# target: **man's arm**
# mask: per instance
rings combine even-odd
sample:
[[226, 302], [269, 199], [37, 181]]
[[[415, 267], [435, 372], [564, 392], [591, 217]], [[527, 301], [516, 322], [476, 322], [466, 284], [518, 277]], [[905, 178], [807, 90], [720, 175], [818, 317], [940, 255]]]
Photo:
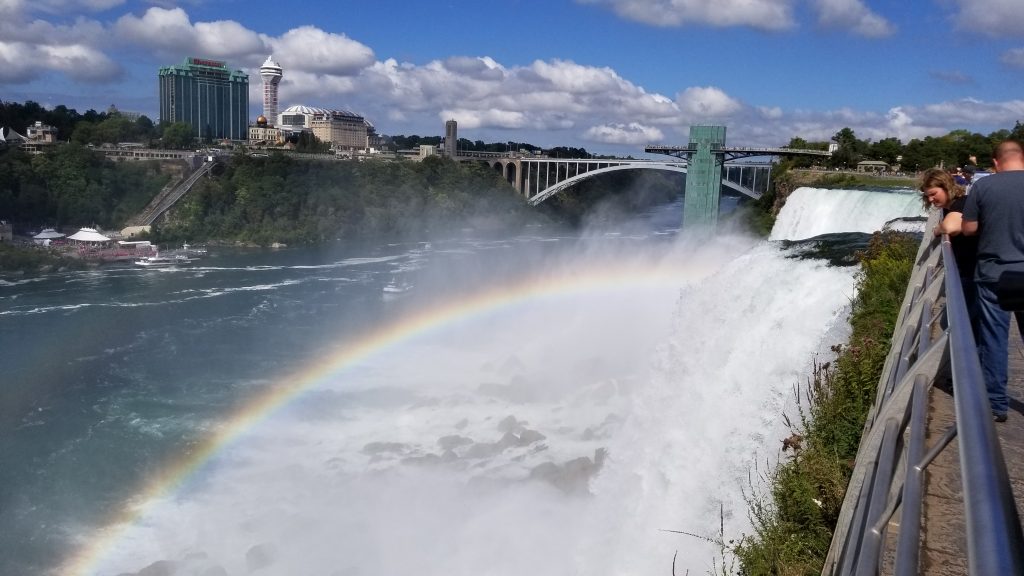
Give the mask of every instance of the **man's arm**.
[[979, 211], [979, 197], [978, 190], [976, 190], [968, 195], [964, 203], [961, 227], [961, 233], [965, 236], [976, 236], [978, 231]]

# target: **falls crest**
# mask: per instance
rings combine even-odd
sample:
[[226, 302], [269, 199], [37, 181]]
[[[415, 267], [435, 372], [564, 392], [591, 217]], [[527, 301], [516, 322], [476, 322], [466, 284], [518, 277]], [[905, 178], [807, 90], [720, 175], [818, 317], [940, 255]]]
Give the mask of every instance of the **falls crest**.
[[882, 229], [886, 223], [897, 218], [922, 217], [924, 213], [919, 195], [912, 191], [847, 190], [801, 187], [794, 191], [787, 200], [777, 219], [769, 240], [801, 240], [828, 233], [849, 232], [861, 232], [870, 233]]

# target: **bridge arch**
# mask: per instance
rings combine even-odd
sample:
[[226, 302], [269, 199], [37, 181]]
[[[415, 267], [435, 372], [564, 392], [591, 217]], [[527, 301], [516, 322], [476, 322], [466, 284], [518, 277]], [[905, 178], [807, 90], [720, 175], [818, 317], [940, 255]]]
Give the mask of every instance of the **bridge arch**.
[[[527, 197], [529, 204], [535, 206], [546, 200], [552, 196], [568, 188], [585, 179], [616, 171], [637, 169], [660, 170], [687, 174], [687, 168], [682, 166], [665, 164], [647, 163], [629, 163], [597, 169], [575, 175], [540, 191], [533, 196], [529, 196], [529, 190], [522, 191]], [[723, 179], [722, 185], [738, 192], [756, 199], [758, 195], [751, 190], [732, 182]]]

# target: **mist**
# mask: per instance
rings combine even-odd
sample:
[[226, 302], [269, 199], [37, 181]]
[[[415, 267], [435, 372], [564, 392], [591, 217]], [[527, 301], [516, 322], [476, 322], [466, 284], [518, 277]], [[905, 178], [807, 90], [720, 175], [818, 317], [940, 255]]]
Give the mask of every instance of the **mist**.
[[[750, 464], [779, 455], [782, 414], [792, 410], [793, 390], [816, 355], [843, 338], [853, 270], [788, 258], [777, 245], [733, 233], [710, 237], [671, 233], [671, 218], [658, 210], [617, 221], [604, 213], [579, 236], [531, 234], [501, 240], [399, 245], [393, 271], [415, 279], [416, 294], [390, 305], [394, 321], [521, 282], [526, 296], [466, 315], [457, 315], [390, 345], [316, 383], [231, 442], [177, 488], [138, 503], [139, 517], [120, 528], [91, 573], [137, 573], [148, 566], [175, 574], [539, 574], [667, 574], [677, 553], [676, 573], [709, 571], [719, 552], [709, 542], [666, 529], [716, 537], [723, 514], [728, 537], [750, 531], [743, 494], [751, 488]], [[295, 375], [283, 374], [272, 385], [287, 385]]]

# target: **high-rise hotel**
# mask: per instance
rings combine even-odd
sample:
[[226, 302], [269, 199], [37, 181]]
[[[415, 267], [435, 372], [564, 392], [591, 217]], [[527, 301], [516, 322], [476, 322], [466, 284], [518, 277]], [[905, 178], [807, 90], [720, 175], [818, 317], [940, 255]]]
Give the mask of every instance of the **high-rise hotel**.
[[231, 71], [224, 62], [190, 57], [182, 65], [161, 67], [159, 71], [160, 105], [160, 120], [170, 122], [184, 122], [192, 125], [195, 136], [202, 139], [218, 139], [243, 140], [248, 138], [249, 99], [248, 94], [248, 75], [239, 70]]

